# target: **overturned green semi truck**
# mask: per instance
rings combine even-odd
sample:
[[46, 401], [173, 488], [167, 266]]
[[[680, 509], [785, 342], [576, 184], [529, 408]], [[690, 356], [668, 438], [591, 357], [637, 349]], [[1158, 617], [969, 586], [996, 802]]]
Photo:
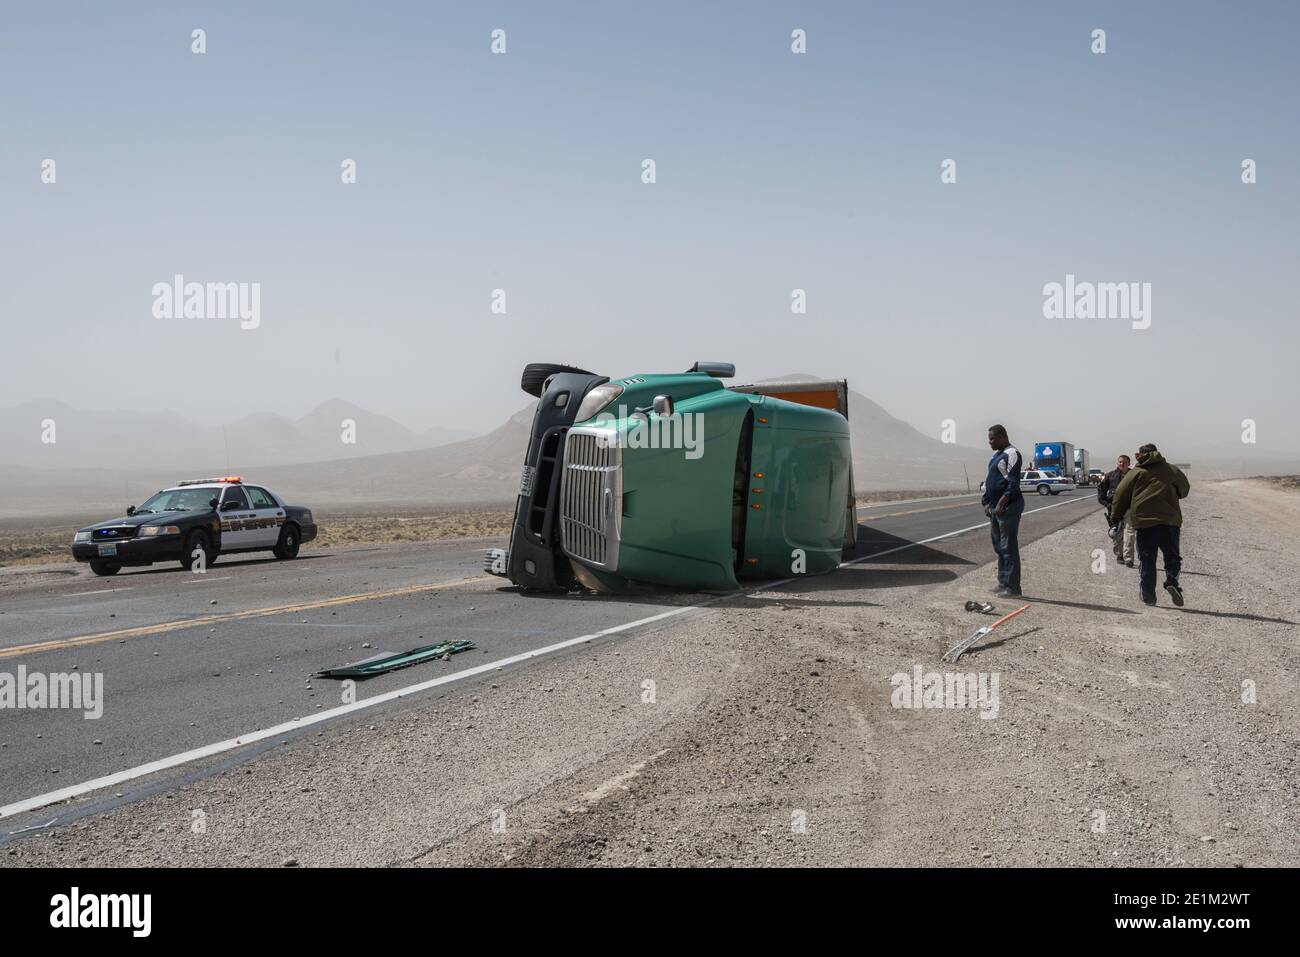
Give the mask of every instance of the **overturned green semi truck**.
[[699, 361], [687, 373], [636, 375], [616, 380], [568, 366], [539, 363], [526, 365], [521, 382], [524, 391], [537, 397], [508, 550], [489, 553], [484, 567], [528, 591], [564, 592], [579, 589], [618, 593], [646, 585], [705, 590], [736, 589], [742, 581], [830, 573], [856, 543], [856, 523], [845, 381], [798, 381], [727, 387], [719, 380], [735, 376], [734, 365]]

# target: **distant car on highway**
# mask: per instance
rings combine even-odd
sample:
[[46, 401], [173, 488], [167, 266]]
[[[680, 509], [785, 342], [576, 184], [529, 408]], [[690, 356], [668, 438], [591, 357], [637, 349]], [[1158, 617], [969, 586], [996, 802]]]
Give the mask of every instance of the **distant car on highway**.
[[1072, 490], [1077, 487], [1075, 482], [1072, 478], [1064, 477], [1056, 472], [1048, 470], [1031, 470], [1023, 473], [1021, 478], [1020, 487], [1022, 492], [1035, 491], [1041, 495], [1056, 495], [1065, 490]]
[[296, 558], [301, 543], [313, 541], [318, 529], [310, 509], [287, 504], [280, 496], [262, 486], [245, 484], [241, 476], [182, 481], [155, 494], [140, 505], [128, 507], [125, 516], [78, 529], [71, 543], [74, 559], [88, 563], [96, 575], [111, 576], [127, 566], [145, 566], [164, 561], [176, 561], [189, 569], [200, 552], [209, 565], [220, 555], [269, 550], [279, 559]]
[[1088, 480], [1090, 485], [1100, 485], [1104, 478], [1105, 474], [1104, 470], [1095, 468], [1088, 470]]

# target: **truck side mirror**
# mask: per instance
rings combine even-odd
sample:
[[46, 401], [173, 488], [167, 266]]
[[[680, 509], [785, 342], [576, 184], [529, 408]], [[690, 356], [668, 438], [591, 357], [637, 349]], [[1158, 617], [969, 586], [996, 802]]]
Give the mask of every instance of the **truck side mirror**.
[[675, 407], [671, 396], [663, 395], [658, 395], [654, 397], [652, 406], [655, 413], [660, 416], [673, 416]]
[[135, 506], [129, 504], [126, 509], [126, 514], [128, 517], [133, 515], [135, 512]]
[[735, 378], [735, 367], [733, 363], [706, 361], [696, 361], [687, 373], [703, 373], [716, 378]]

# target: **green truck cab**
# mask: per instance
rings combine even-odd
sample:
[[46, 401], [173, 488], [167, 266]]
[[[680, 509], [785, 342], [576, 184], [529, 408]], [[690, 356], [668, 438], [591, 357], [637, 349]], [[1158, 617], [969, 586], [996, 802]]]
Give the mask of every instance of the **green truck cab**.
[[643, 585], [710, 590], [737, 589], [742, 581], [827, 573], [837, 567], [856, 535], [845, 382], [780, 383], [726, 388], [720, 380], [735, 374], [729, 363], [696, 363], [687, 373], [638, 375], [616, 380], [566, 366], [529, 364], [523, 374], [522, 388], [538, 397], [508, 551], [489, 554], [484, 566], [526, 590], [621, 592]]

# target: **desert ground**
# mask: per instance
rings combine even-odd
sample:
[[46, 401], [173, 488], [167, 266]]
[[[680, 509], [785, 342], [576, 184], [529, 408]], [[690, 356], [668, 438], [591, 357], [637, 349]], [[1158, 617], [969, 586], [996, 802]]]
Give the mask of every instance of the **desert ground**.
[[[988, 618], [963, 609], [966, 599], [987, 599], [993, 572], [929, 548], [842, 570], [834, 577], [734, 597], [662, 629], [578, 650], [374, 717], [304, 735], [255, 759], [97, 816], [78, 820], [0, 849], [2, 864], [189, 865], [463, 865], [1120, 865], [1295, 866], [1300, 863], [1300, 720], [1293, 706], [1300, 676], [1296, 636], [1300, 579], [1300, 491], [1246, 480], [1196, 486], [1184, 507], [1184, 608], [1141, 606], [1133, 570], [1114, 563], [1098, 511], [1024, 548], [1026, 611], [951, 666], [942, 653]], [[891, 677], [920, 669], [998, 676], [996, 709], [899, 707]], [[190, 811], [207, 813], [206, 833], [191, 833]]]

